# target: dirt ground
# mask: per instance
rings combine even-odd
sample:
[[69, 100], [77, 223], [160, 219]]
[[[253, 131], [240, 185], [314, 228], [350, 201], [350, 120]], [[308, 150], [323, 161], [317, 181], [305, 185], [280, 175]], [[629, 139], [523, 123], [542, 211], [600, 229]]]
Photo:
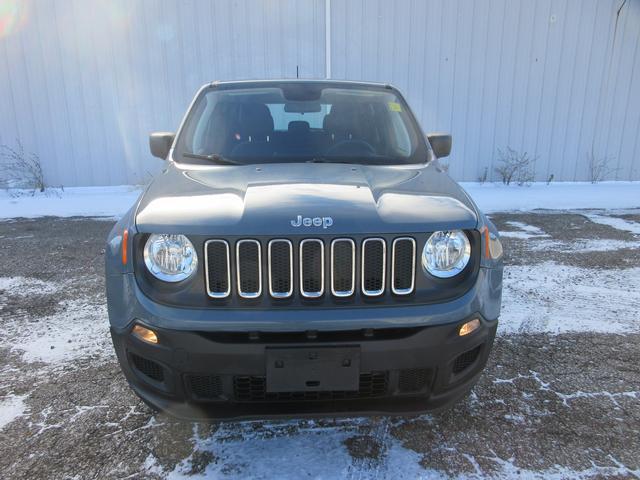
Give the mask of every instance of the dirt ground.
[[109, 340], [103, 281], [104, 240], [113, 223], [102, 220], [49, 218], [0, 222], [0, 478], [30, 479], [51, 478], [324, 478], [446, 478], [450, 477], [547, 478], [640, 478], [640, 288], [640, 211], [600, 212], [548, 212], [497, 214], [491, 217], [502, 232], [506, 253], [504, 313], [489, 364], [478, 385], [466, 399], [442, 413], [406, 418], [392, 417], [211, 423], [184, 423], [150, 411], [129, 389], [115, 359]]

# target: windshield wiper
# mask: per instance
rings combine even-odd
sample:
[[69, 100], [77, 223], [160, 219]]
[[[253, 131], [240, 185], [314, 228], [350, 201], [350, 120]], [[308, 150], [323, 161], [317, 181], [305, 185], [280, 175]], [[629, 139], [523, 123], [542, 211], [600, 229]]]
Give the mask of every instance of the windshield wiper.
[[201, 154], [197, 154], [188, 152], [184, 152], [181, 154], [185, 157], [207, 160], [218, 164], [229, 165], [245, 165], [245, 164], [237, 161], [226, 158], [217, 154], [211, 154], [207, 155]]
[[306, 161], [305, 163], [354, 163], [350, 160], [347, 160], [342, 158], [322, 157], [315, 157], [311, 159]]

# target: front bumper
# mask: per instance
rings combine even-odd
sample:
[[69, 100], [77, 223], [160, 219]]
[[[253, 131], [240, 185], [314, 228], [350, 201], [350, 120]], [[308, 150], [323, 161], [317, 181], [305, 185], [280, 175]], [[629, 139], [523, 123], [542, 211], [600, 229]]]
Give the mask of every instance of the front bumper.
[[[465, 394], [475, 383], [486, 362], [495, 336], [498, 321], [488, 322], [482, 319], [480, 328], [468, 336], [458, 337], [459, 324], [413, 329], [394, 329], [364, 332], [327, 332], [298, 341], [291, 341], [291, 334], [272, 334], [261, 340], [260, 335], [242, 334], [223, 335], [155, 329], [160, 341], [159, 345], [150, 345], [131, 335], [128, 330], [118, 331], [112, 328], [112, 337], [122, 369], [135, 392], [147, 402], [178, 417], [189, 419], [198, 418], [238, 418], [253, 417], [393, 413], [413, 414], [446, 406]], [[334, 392], [300, 392], [293, 394], [274, 394], [265, 391], [266, 350], [273, 346], [284, 347], [354, 346], [360, 348], [360, 391], [356, 393]]]
[[[462, 297], [446, 303], [396, 307], [287, 310], [204, 310], [169, 307], [153, 302], [139, 290], [132, 274], [107, 276], [107, 285], [112, 338], [123, 372], [136, 393], [148, 403], [181, 418], [253, 418], [303, 416], [373, 414], [413, 414], [445, 407], [465, 395], [477, 380], [487, 361], [497, 328], [503, 271], [481, 268], [475, 286]], [[317, 348], [322, 347], [356, 347], [360, 353], [360, 383], [358, 392], [317, 392], [313, 390], [281, 394], [266, 391], [267, 350], [275, 347]], [[130, 334], [135, 322], [154, 329], [159, 339], [159, 345], [148, 344]], [[473, 318], [481, 319], [481, 328], [463, 338], [458, 335], [459, 325]]]

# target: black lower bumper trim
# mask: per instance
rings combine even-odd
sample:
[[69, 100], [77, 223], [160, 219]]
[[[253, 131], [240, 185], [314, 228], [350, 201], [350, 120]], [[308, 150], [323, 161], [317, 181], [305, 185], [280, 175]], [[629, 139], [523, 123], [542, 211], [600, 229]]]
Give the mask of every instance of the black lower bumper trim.
[[[384, 340], [374, 339], [357, 342], [360, 353], [360, 373], [358, 389], [350, 391], [314, 390], [283, 392], [267, 391], [266, 352], [273, 344], [249, 341], [236, 343], [214, 341], [195, 332], [155, 329], [160, 341], [158, 345], [149, 345], [130, 335], [129, 330], [112, 332], [112, 337], [122, 369], [135, 392], [148, 403], [177, 417], [188, 419], [215, 418], [219, 419], [371, 414], [415, 414], [444, 407], [460, 398], [474, 385], [486, 363], [495, 335], [497, 323], [483, 321], [480, 329], [470, 335], [461, 338], [457, 334], [459, 323], [411, 330], [408, 334]], [[313, 348], [313, 344], [305, 342], [301, 344], [286, 344], [287, 348]], [[334, 347], [354, 346], [353, 342], [335, 342]], [[139, 368], [140, 360], [135, 363], [130, 358], [144, 359], [146, 368]], [[155, 364], [150, 369], [148, 362]]]

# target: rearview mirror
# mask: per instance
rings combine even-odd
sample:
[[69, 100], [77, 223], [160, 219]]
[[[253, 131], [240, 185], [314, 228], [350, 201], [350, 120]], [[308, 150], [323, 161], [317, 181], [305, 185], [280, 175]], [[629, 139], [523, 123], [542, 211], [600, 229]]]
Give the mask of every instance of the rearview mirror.
[[284, 107], [284, 111], [288, 113], [313, 113], [322, 111], [321, 103], [317, 102], [287, 102]]
[[150, 150], [153, 156], [160, 158], [165, 160], [170, 150], [172, 144], [175, 137], [175, 133], [169, 132], [155, 132], [150, 134], [149, 142]]
[[440, 133], [431, 133], [427, 134], [427, 138], [436, 157], [439, 158], [447, 157], [450, 154], [452, 145], [452, 136], [448, 134]]

